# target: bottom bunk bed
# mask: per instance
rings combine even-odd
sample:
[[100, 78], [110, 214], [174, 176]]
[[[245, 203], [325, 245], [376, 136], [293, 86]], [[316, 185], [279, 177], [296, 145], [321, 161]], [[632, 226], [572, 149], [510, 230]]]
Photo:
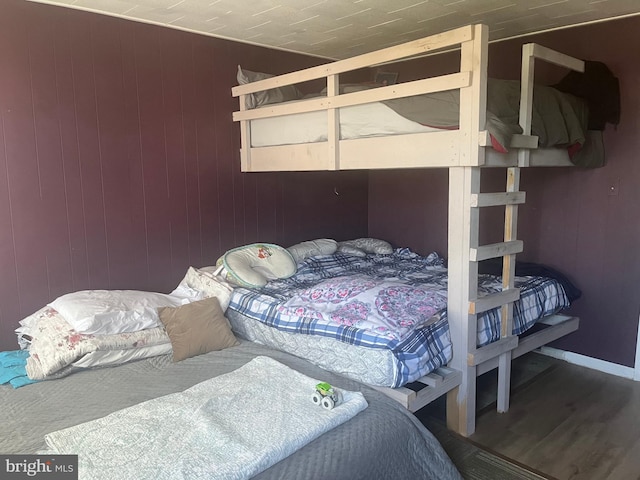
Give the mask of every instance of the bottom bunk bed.
[[[369, 385], [384, 392], [414, 412], [460, 384], [460, 372], [447, 367], [453, 352], [446, 313], [447, 297], [447, 271], [444, 260], [434, 253], [424, 258], [407, 249], [397, 249], [390, 254], [352, 255], [340, 252], [308, 258], [299, 263], [296, 274], [286, 279], [273, 280], [260, 289], [236, 288], [232, 296], [227, 314], [233, 329], [240, 337], [300, 356], [324, 368]], [[524, 336], [512, 354], [514, 358], [569, 333], [578, 328], [578, 319], [557, 314], [571, 304], [561, 280], [548, 277], [526, 276], [516, 278], [516, 286], [520, 288], [520, 299], [514, 305], [514, 334]], [[478, 315], [477, 346], [486, 346], [500, 339], [501, 310], [497, 308]], [[486, 274], [479, 276], [479, 293], [488, 294], [500, 291], [502, 287], [499, 276]], [[476, 371], [481, 374], [497, 366], [497, 356], [481, 364]]]

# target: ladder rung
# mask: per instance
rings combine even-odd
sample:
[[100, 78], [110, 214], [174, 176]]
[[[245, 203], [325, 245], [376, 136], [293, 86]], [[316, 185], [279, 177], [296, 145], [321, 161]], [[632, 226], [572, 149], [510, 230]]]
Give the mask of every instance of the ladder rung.
[[539, 138], [538, 136], [517, 134], [513, 134], [510, 143], [510, 148], [519, 148], [534, 149], [538, 148]]
[[486, 245], [471, 249], [470, 254], [470, 260], [474, 262], [478, 262], [486, 259], [495, 258], [507, 255], [511, 255], [519, 253], [523, 251], [523, 241], [519, 240], [509, 241]]
[[475, 350], [474, 352], [468, 353], [467, 361], [469, 366], [475, 366], [508, 351], [512, 350], [518, 346], [519, 340], [517, 336], [509, 336]]
[[519, 295], [520, 291], [519, 288], [514, 288], [483, 296], [469, 303], [469, 314], [478, 314], [506, 304], [511, 303], [519, 299]]
[[526, 196], [525, 192], [517, 191], [519, 192], [507, 192], [489, 193], [471, 194], [471, 207], [485, 207], [509, 205], [523, 204], [526, 200]]

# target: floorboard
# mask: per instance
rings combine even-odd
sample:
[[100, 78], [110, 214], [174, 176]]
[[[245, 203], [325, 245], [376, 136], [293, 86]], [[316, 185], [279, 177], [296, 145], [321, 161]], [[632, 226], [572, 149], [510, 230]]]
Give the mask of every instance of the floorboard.
[[499, 414], [493, 409], [482, 409], [477, 419], [476, 433], [470, 437], [475, 442], [500, 454], [560, 480], [640, 480], [640, 383], [574, 365], [555, 359], [555, 364], [524, 384], [513, 389], [509, 413]]

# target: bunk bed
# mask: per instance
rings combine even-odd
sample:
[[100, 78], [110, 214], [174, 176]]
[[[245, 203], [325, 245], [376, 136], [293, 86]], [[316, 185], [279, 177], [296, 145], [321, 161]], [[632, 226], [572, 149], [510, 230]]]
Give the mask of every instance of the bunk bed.
[[[476, 376], [498, 367], [498, 411], [507, 411], [509, 404], [509, 380], [512, 359], [577, 330], [579, 318], [563, 315], [553, 315], [539, 322], [547, 327], [522, 339], [512, 334], [513, 304], [519, 297], [519, 289], [514, 287], [515, 257], [524, 247], [516, 237], [518, 205], [525, 203], [525, 193], [519, 190], [520, 168], [540, 166], [573, 166], [570, 154], [563, 148], [538, 148], [538, 138], [532, 134], [534, 60], [539, 59], [577, 71], [584, 71], [584, 62], [535, 44], [524, 45], [519, 109], [520, 133], [511, 134], [501, 153], [497, 153], [495, 133], [488, 127], [487, 92], [488, 28], [483, 25], [473, 25], [352, 58], [233, 87], [232, 95], [239, 98], [240, 109], [232, 116], [241, 126], [241, 167], [244, 172], [411, 168], [449, 168], [448, 259], [448, 282], [447, 313], [454, 355], [448, 366], [420, 379], [427, 387], [417, 392], [407, 388], [383, 389], [413, 412], [441, 395], [447, 393], [447, 424], [461, 435], [471, 435], [475, 429]], [[459, 92], [458, 123], [454, 128], [432, 128], [405, 133], [349, 138], [341, 138], [341, 109], [452, 90]], [[348, 72], [460, 46], [460, 69], [456, 73], [361, 91], [346, 92], [340, 88], [339, 75]], [[318, 112], [326, 117], [326, 139], [320, 141], [257, 146], [252, 143], [252, 124], [283, 116], [304, 115]], [[326, 96], [248, 109], [247, 100], [254, 94], [323, 78], [327, 86]], [[496, 206], [505, 207], [504, 242], [479, 246], [479, 209]], [[484, 259], [503, 257], [502, 292], [478, 296], [478, 263]], [[501, 339], [480, 348], [476, 346], [477, 315], [497, 307], [502, 308]], [[486, 167], [506, 167], [506, 188], [504, 192], [486, 193], [480, 191], [481, 170]]]

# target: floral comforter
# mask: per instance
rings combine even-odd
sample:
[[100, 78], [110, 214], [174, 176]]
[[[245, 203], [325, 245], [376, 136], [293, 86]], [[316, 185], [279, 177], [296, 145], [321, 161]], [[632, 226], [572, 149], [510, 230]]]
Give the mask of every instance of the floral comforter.
[[[423, 257], [407, 249], [397, 249], [393, 254], [359, 257], [338, 253], [331, 255], [311, 257], [300, 264], [296, 274], [290, 278], [269, 282], [265, 287], [255, 290], [240, 288], [234, 290], [229, 307], [243, 315], [286, 332], [331, 337], [347, 343], [368, 347], [390, 349], [401, 363], [422, 362], [427, 355], [437, 368], [450, 360], [442, 353], [450, 350], [450, 337], [446, 314], [447, 288], [447, 272], [443, 258], [435, 253]], [[561, 284], [550, 277], [516, 277], [516, 287], [520, 287], [520, 298], [514, 305], [513, 334], [520, 335], [533, 326], [537, 320], [569, 306], [569, 301]], [[500, 308], [478, 314], [478, 347], [500, 339]], [[492, 275], [479, 275], [478, 296], [502, 290], [500, 278]]]
[[86, 368], [99, 364], [103, 365], [123, 363], [128, 360], [153, 356], [171, 351], [170, 341], [163, 327], [149, 329], [133, 332], [105, 335], [80, 334], [52, 307], [46, 306], [33, 315], [35, 323], [32, 342], [29, 348], [30, 355], [26, 364], [26, 373], [31, 380], [41, 380], [65, 375], [75, 368]]

